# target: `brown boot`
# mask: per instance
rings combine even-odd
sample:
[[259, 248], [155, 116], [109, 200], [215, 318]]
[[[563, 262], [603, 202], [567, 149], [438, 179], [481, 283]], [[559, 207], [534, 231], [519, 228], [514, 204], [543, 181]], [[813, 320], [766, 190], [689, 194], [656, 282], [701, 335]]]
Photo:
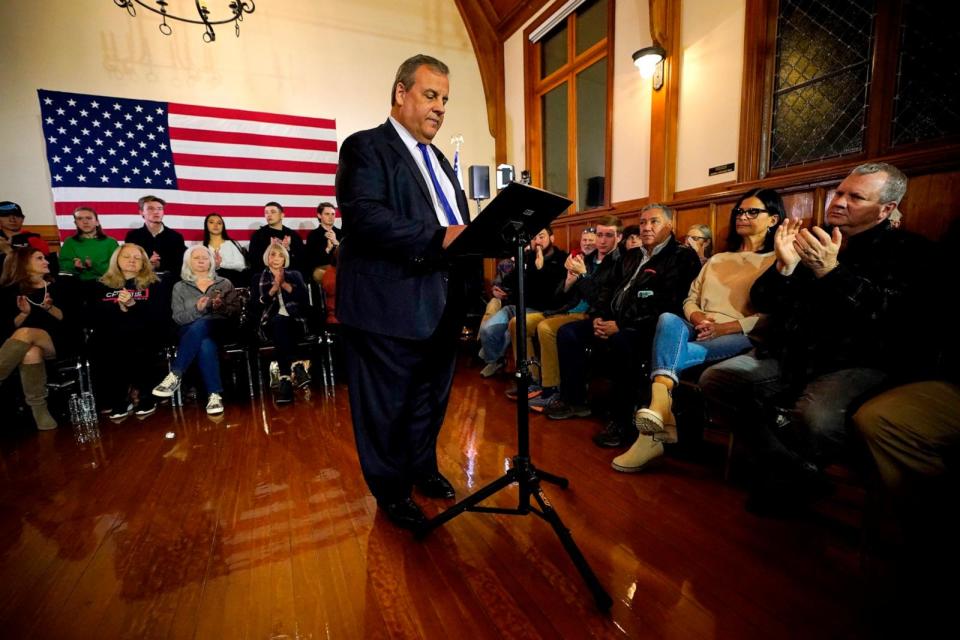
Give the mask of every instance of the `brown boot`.
[[46, 383], [47, 377], [44, 363], [37, 363], [33, 364], [24, 364], [20, 366], [20, 377], [26, 403], [31, 408], [38, 430], [49, 430], [56, 429], [58, 425], [48, 410], [46, 401], [47, 393]]
[[31, 346], [30, 344], [14, 338], [9, 338], [0, 347], [0, 382], [4, 381], [22, 361]]
[[675, 425], [676, 421], [672, 413], [672, 399], [669, 387], [661, 382], [653, 382], [651, 386], [651, 400], [648, 407], [638, 410], [634, 417], [634, 423], [641, 434], [653, 435], [663, 432], [667, 425]]

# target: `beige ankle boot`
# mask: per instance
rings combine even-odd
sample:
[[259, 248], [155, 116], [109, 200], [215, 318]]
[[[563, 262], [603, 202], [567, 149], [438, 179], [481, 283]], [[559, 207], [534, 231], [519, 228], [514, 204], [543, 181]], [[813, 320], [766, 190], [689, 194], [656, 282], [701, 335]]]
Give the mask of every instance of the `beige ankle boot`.
[[31, 345], [20, 340], [10, 338], [4, 342], [0, 348], [0, 382], [6, 379], [16, 367], [18, 367], [29, 349]]
[[48, 410], [46, 400], [47, 395], [46, 382], [47, 376], [44, 362], [33, 364], [24, 364], [20, 366], [21, 382], [26, 403], [31, 408], [38, 430], [49, 430], [56, 429], [58, 425]]
[[672, 413], [672, 398], [670, 390], [665, 384], [658, 382], [653, 382], [651, 386], [651, 400], [648, 407], [638, 410], [634, 417], [634, 424], [641, 434], [651, 435], [663, 432], [667, 425], [675, 425], [676, 421]]
[[664, 451], [663, 444], [654, 440], [652, 436], [641, 434], [630, 448], [624, 453], [614, 459], [611, 464], [612, 468], [618, 471], [628, 473], [639, 471], [649, 462], [663, 455]]

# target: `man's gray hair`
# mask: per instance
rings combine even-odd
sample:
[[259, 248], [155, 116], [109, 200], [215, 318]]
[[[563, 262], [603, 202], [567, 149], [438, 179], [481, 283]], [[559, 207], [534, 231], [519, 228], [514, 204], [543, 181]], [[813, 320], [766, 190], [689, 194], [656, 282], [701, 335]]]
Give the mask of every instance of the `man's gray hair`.
[[640, 216], [646, 211], [653, 209], [660, 209], [667, 220], [672, 223], [674, 219], [674, 210], [663, 203], [652, 203], [643, 207], [640, 211]]
[[850, 174], [867, 175], [882, 172], [888, 175], [879, 195], [880, 203], [894, 202], [899, 205], [906, 192], [908, 180], [904, 173], [891, 164], [880, 162], [863, 163], [852, 170]]
[[424, 54], [418, 54], [406, 60], [402, 63], [398, 69], [393, 83], [391, 89], [391, 106], [396, 105], [396, 87], [398, 83], [401, 84], [408, 90], [413, 86], [415, 73], [420, 66], [426, 66], [437, 73], [445, 76], [449, 76], [449, 69], [447, 65], [441, 61], [431, 56]]

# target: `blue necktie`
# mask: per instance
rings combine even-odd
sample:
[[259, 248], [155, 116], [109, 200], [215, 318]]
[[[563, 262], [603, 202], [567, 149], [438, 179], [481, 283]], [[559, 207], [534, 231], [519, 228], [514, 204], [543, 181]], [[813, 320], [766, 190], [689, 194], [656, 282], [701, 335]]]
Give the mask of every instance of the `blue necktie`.
[[435, 191], [439, 202], [446, 216], [449, 225], [459, 225], [460, 223], [453, 211], [450, 204], [446, 198], [435, 173], [432, 164], [428, 155], [427, 146], [421, 142], [416, 144], [422, 155]]

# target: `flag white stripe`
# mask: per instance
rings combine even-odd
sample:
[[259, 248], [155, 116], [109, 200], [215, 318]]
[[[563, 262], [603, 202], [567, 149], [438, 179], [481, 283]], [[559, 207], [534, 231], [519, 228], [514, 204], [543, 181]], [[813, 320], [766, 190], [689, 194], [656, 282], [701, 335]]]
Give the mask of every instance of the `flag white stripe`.
[[209, 131], [246, 133], [318, 140], [336, 140], [336, 133], [334, 129], [282, 124], [266, 123], [262, 122], [190, 115], [169, 114], [168, 118], [169, 126]]
[[338, 160], [338, 153], [334, 151], [324, 151], [265, 146], [207, 142], [171, 139], [171, 150], [176, 153], [216, 156], [221, 157], [242, 157], [337, 164]]
[[[98, 215], [102, 228], [107, 229], [131, 229], [143, 226], [143, 220], [141, 216], [136, 214], [125, 215], [118, 214], [114, 215]], [[230, 216], [225, 219], [228, 231], [243, 229], [256, 230], [265, 224], [263, 216]], [[202, 229], [204, 217], [196, 216], [164, 215], [164, 225], [178, 229]], [[301, 216], [284, 216], [284, 225], [296, 230], [311, 230], [317, 227], [317, 219], [315, 215], [305, 215]], [[57, 224], [59, 228], [71, 230], [75, 228], [72, 215], [57, 215]]]
[[182, 191], [166, 189], [128, 188], [53, 187], [54, 200], [58, 202], [119, 202], [130, 203], [134, 209], [139, 198], [149, 193], [172, 203], [218, 206], [262, 206], [267, 201], [276, 200], [286, 207], [316, 207], [321, 200], [336, 202], [334, 196], [292, 195], [285, 195], [281, 193], [270, 193], [256, 194]]
[[223, 181], [236, 182], [294, 184], [333, 186], [335, 179], [334, 174], [240, 169], [225, 169], [213, 167], [199, 167], [176, 164], [176, 174], [179, 179], [215, 180]]

